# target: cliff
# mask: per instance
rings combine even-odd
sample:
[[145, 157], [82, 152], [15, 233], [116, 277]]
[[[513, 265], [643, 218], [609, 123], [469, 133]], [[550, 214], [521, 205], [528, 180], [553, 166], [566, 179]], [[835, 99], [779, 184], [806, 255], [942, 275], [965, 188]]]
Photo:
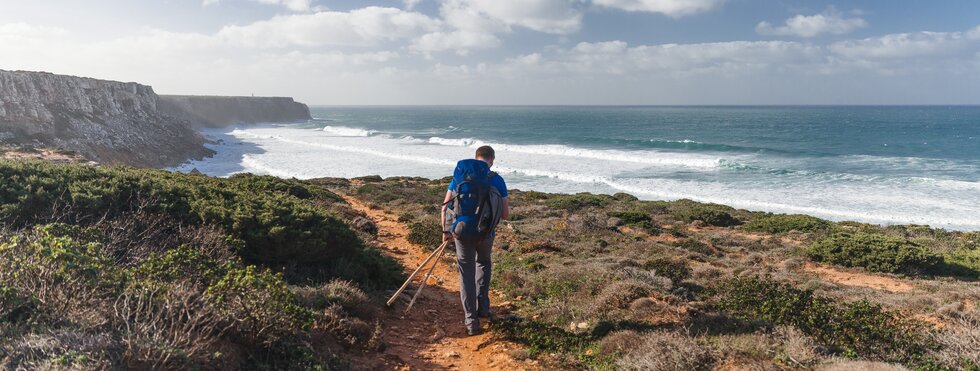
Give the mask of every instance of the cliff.
[[0, 70], [0, 144], [54, 147], [76, 151], [89, 159], [105, 163], [144, 166], [170, 166], [179, 164], [190, 158], [199, 158], [214, 153], [204, 147], [205, 139], [191, 127], [189, 122], [167, 114], [158, 109], [159, 97], [150, 86], [38, 72], [12, 71]]
[[284, 97], [230, 97], [208, 96], [161, 95], [160, 100], [160, 109], [165, 112], [176, 117], [188, 120], [196, 126], [203, 127], [221, 127], [238, 124], [249, 124], [267, 122], [285, 122], [311, 119], [309, 109], [305, 104], [295, 102], [292, 98]]

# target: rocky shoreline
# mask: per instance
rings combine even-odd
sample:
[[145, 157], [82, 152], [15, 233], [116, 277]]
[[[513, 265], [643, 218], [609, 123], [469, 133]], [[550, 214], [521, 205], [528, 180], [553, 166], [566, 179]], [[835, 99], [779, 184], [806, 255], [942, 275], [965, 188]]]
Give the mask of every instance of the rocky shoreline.
[[291, 121], [309, 119], [309, 108], [291, 98], [179, 96], [160, 96], [149, 86], [131, 82], [120, 82], [39, 72], [0, 70], [0, 147], [53, 148], [74, 151], [88, 159], [107, 164], [121, 164], [146, 167], [166, 167], [212, 155], [213, 151], [204, 147], [206, 140], [195, 128], [200, 127], [213, 127], [244, 123]]

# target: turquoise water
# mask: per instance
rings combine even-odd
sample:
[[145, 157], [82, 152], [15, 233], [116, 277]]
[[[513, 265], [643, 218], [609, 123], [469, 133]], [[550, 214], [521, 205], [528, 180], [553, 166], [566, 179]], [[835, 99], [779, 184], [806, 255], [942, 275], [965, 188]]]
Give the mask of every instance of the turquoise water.
[[628, 192], [647, 199], [688, 198], [757, 210], [810, 214], [837, 220], [856, 220], [880, 223], [918, 223], [956, 229], [980, 229], [980, 107], [312, 107], [313, 120], [303, 123], [252, 126], [209, 132], [223, 143], [213, 147], [220, 153], [211, 159], [186, 165], [217, 176], [246, 171], [298, 177], [377, 175], [415, 175], [435, 178], [448, 175], [456, 158], [469, 156], [478, 145], [491, 144], [498, 150], [497, 169], [513, 188], [563, 192]]

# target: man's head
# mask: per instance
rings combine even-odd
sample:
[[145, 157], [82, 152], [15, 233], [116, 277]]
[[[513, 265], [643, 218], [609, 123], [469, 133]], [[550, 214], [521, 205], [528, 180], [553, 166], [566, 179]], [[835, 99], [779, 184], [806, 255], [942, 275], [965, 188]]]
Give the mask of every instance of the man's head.
[[475, 157], [476, 159], [481, 160], [485, 162], [492, 167], [495, 157], [495, 153], [493, 148], [489, 146], [481, 146], [476, 150]]

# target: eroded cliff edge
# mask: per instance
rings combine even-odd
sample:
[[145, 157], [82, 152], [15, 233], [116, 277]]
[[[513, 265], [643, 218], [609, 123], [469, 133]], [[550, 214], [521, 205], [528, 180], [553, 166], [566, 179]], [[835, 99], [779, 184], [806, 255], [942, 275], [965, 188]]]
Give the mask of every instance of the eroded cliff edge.
[[239, 124], [249, 124], [271, 122], [285, 122], [307, 120], [311, 118], [309, 109], [305, 104], [299, 103], [288, 97], [250, 97], [216, 96], [166, 95], [161, 95], [159, 108], [166, 113], [189, 121], [197, 127], [222, 127]]
[[120, 82], [39, 72], [0, 70], [0, 147], [22, 146], [55, 148], [76, 151], [85, 158], [103, 163], [153, 167], [176, 166], [190, 159], [199, 159], [214, 153], [204, 146], [206, 140], [196, 129], [200, 127], [218, 127], [266, 122], [288, 122], [310, 119], [310, 108], [287, 97], [235, 97], [175, 95], [157, 95], [152, 87], [131, 82]]
[[159, 97], [150, 86], [129, 82], [119, 82], [38, 72], [0, 70], [0, 144], [59, 148], [77, 151], [88, 159], [104, 163], [159, 167], [176, 165], [192, 158], [200, 158], [214, 153], [204, 147], [205, 140], [187, 121], [162, 112], [159, 108]]

